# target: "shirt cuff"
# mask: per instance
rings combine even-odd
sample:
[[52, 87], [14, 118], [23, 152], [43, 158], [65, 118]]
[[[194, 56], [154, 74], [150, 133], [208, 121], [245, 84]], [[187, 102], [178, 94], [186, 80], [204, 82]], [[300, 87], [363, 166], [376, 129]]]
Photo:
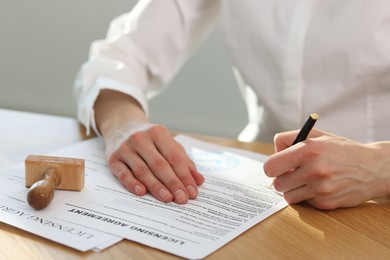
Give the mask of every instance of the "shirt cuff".
[[92, 128], [95, 133], [101, 138], [101, 135], [97, 128], [95, 119], [93, 106], [101, 90], [105, 89], [114, 90], [131, 96], [138, 101], [147, 116], [149, 116], [148, 104], [146, 96], [140, 89], [133, 85], [108, 78], [103, 77], [99, 77], [95, 82], [88, 92], [84, 94], [80, 104], [79, 105], [78, 117], [82, 124], [83, 123], [86, 128], [86, 134], [89, 135]]

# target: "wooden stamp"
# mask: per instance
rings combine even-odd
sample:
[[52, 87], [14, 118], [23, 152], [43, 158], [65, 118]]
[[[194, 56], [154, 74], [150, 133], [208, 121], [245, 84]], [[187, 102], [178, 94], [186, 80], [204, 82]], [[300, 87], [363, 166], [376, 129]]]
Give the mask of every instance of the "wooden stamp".
[[29, 155], [25, 160], [25, 183], [26, 187], [30, 187], [27, 197], [27, 201], [32, 208], [39, 210], [48, 206], [54, 197], [54, 190], [56, 189], [77, 191], [81, 191], [84, 186], [84, 161], [83, 159], [35, 155]]

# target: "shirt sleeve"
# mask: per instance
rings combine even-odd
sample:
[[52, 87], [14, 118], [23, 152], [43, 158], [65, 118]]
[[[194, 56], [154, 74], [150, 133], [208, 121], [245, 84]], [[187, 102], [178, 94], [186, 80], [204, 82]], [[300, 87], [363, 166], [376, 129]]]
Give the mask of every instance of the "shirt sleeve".
[[101, 89], [112, 89], [132, 96], [138, 101], [148, 115], [147, 99], [157, 94], [174, 76], [191, 53], [195, 50], [208, 34], [214, 25], [219, 13], [219, 2], [215, 0], [140, 0], [131, 11], [118, 17], [112, 21], [105, 39], [96, 41], [91, 45], [89, 57], [80, 69], [76, 78], [74, 88], [74, 94], [77, 99], [79, 121], [86, 126], [88, 135], [91, 127], [98, 133], [95, 123], [93, 105]]

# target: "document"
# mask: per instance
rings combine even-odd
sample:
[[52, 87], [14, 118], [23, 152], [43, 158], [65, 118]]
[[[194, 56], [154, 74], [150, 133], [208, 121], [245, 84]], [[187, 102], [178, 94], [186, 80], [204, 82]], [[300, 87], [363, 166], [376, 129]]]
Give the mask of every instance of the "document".
[[[80, 192], [57, 191], [54, 199], [50, 205], [39, 213], [46, 217], [77, 224], [83, 227], [99, 230], [110, 234], [137, 242], [189, 259], [196, 259], [203, 258], [210, 254], [261, 221], [287, 206], [282, 196], [270, 188], [272, 180], [264, 175], [262, 164], [266, 157], [258, 154], [214, 145], [184, 136], [177, 136], [176, 140], [183, 145], [189, 155], [194, 161], [199, 171], [205, 175], [205, 183], [199, 187], [199, 194], [197, 198], [184, 205], [160, 202], [150, 195], [139, 197], [128, 192], [110, 172], [104, 159], [104, 146], [101, 140], [97, 139], [88, 140], [50, 154], [57, 156], [85, 158], [86, 162], [86, 173], [85, 188]], [[2, 190], [22, 200], [15, 191], [8, 188], [13, 185], [3, 185]], [[19, 186], [19, 193], [24, 194]]]
[[37, 211], [28, 206], [26, 199], [27, 191], [24, 185], [24, 175], [20, 174], [24, 172], [24, 164], [19, 164], [1, 170], [0, 181], [0, 221], [6, 223], [24, 230], [70, 247], [83, 252], [89, 250], [100, 251], [122, 240], [124, 238], [91, 228], [72, 223], [63, 219], [53, 217], [49, 215], [44, 211]]

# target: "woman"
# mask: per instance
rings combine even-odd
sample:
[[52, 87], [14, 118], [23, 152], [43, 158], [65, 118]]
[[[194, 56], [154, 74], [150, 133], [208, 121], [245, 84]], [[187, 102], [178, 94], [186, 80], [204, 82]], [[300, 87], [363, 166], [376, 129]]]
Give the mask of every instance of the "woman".
[[[239, 136], [239, 140], [271, 142], [276, 133], [283, 132], [275, 136], [276, 153], [263, 165], [267, 176], [275, 177], [274, 188], [282, 193], [290, 204], [305, 201], [321, 210], [355, 206], [373, 198], [389, 195], [390, 163], [387, 155], [390, 151], [390, 116], [386, 109], [390, 96], [390, 11], [390, 4], [387, 0], [367, 1], [299, 1], [262, 0], [234, 1], [200, 0], [192, 1], [179, 0], [161, 1], [146, 0], [139, 2], [132, 11], [119, 17], [112, 22], [106, 39], [93, 43], [89, 59], [80, 71], [75, 89], [78, 99], [80, 121], [89, 129], [91, 127], [105, 139], [109, 166], [114, 175], [134, 194], [143, 195], [148, 191], [163, 202], [185, 203], [197, 196], [197, 186], [205, 181], [181, 146], [172, 138], [166, 127], [151, 124], [148, 119], [147, 99], [158, 92], [179, 70], [181, 66], [217, 23], [231, 60], [248, 109], [249, 123]], [[322, 116], [319, 122], [306, 141], [289, 147], [297, 132], [289, 129], [298, 129], [312, 111]]]

